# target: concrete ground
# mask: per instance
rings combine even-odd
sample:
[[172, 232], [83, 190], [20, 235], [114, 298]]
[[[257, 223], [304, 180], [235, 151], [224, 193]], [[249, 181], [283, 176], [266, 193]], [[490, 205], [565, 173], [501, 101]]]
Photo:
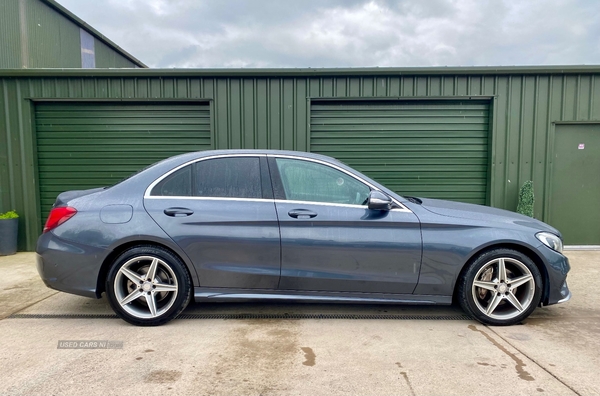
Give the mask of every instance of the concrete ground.
[[[510, 327], [490, 327], [459, 317], [463, 313], [455, 307], [415, 307], [380, 305], [275, 304], [259, 303], [193, 304], [185, 313], [326, 313], [422, 315], [426, 318], [445, 317], [453, 320], [253, 319], [180, 319], [157, 328], [138, 328], [114, 318], [8, 318], [12, 314], [112, 314], [107, 302], [68, 295], [45, 288], [36, 273], [33, 253], [24, 253], [0, 258], [0, 395], [71, 394], [75, 395], [168, 394], [249, 395], [290, 394], [325, 395], [339, 394], [392, 395], [516, 395], [520, 394], [583, 395], [600, 394], [600, 297], [595, 288], [600, 269], [600, 252], [567, 252], [573, 267], [568, 281], [574, 297], [566, 304], [537, 309], [524, 324]], [[57, 349], [60, 340], [103, 340], [123, 342], [122, 349]]]

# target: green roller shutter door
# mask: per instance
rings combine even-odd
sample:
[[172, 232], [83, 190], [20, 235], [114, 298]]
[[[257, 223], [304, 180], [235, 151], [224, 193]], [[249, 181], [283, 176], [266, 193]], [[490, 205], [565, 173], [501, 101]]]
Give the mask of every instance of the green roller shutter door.
[[192, 151], [211, 149], [209, 104], [202, 104], [76, 103], [38, 103], [35, 108], [35, 115], [41, 207], [41, 215], [45, 219], [58, 194], [66, 190], [84, 189], [111, 185], [148, 165], [171, 156]]
[[450, 101], [440, 100], [435, 101], [314, 102], [311, 108], [310, 148], [312, 152], [324, 154], [337, 158], [401, 194], [482, 204], [487, 202], [488, 175], [489, 101]]

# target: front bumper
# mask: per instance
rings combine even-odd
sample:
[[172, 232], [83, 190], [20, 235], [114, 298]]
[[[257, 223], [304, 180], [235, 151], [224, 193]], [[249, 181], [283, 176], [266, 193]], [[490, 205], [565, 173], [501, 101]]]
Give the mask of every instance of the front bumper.
[[546, 264], [547, 276], [546, 288], [544, 294], [543, 305], [552, 305], [568, 301], [572, 297], [566, 281], [567, 275], [571, 268], [567, 257], [543, 245], [538, 247], [538, 252], [542, 255]]
[[102, 263], [109, 252], [108, 250], [76, 243], [59, 238], [50, 231], [41, 235], [38, 241], [36, 252], [37, 270], [46, 286], [53, 289], [69, 293], [88, 297], [97, 298], [96, 292], [98, 277]]
[[568, 301], [571, 299], [572, 295], [571, 291], [569, 289], [567, 284], [566, 279], [565, 280], [562, 287], [561, 288], [561, 294], [563, 297], [563, 298], [557, 301], [557, 304], [563, 303]]

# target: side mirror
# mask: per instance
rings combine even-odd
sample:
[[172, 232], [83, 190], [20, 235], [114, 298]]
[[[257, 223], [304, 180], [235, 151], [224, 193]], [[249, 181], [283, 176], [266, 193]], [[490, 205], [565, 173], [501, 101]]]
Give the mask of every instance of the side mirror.
[[388, 211], [392, 209], [392, 201], [390, 197], [383, 193], [375, 190], [370, 192], [368, 199], [368, 208], [371, 210], [377, 210]]

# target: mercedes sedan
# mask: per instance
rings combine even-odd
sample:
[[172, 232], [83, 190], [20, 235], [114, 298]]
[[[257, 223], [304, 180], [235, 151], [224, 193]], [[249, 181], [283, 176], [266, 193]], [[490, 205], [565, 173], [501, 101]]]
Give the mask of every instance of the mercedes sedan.
[[469, 315], [488, 325], [509, 325], [521, 322], [538, 306], [564, 302], [572, 297], [565, 280], [570, 267], [562, 251], [562, 237], [555, 228], [529, 217], [484, 206], [399, 195], [335, 159], [310, 153], [258, 150], [192, 152], [164, 160], [111, 187], [61, 193], [57, 198], [37, 246], [37, 269], [48, 288], [99, 299], [104, 292], [116, 314], [134, 325], [161, 325], [178, 316], [190, 301], [249, 299], [297, 301], [395, 303], [400, 304], [459, 304]]

